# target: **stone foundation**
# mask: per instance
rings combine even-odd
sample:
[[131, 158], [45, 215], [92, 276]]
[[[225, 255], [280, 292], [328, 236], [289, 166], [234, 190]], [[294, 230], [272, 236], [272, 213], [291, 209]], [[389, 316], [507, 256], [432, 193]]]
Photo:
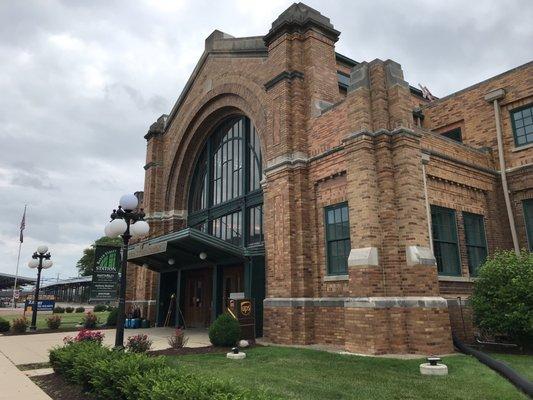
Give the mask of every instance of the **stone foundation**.
[[307, 345], [314, 344], [333, 345], [354, 353], [371, 354], [445, 354], [453, 352], [450, 327], [450, 322], [446, 300], [439, 297], [366, 297], [362, 298], [271, 298], [265, 300], [265, 337], [274, 343]]

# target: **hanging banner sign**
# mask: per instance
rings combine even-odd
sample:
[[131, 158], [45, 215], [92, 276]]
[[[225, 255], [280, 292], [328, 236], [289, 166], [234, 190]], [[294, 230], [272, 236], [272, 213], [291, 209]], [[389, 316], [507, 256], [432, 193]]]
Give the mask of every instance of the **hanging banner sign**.
[[115, 301], [118, 296], [118, 273], [120, 269], [120, 247], [97, 245], [95, 249], [95, 255], [91, 288], [91, 301]]

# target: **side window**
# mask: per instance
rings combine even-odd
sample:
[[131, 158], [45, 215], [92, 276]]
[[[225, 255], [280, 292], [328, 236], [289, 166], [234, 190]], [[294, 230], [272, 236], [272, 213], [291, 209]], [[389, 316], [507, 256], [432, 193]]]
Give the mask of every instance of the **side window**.
[[456, 276], [461, 276], [461, 269], [459, 253], [458, 240], [455, 210], [432, 205], [431, 207], [432, 229], [434, 253], [436, 258], [439, 275]]
[[485, 230], [483, 215], [474, 214], [465, 212], [463, 215], [468, 259], [469, 271], [471, 276], [476, 276], [478, 267], [485, 262], [487, 255], [487, 248]]
[[533, 250], [533, 199], [523, 200], [523, 207], [525, 223], [529, 250], [531, 253]]
[[327, 265], [327, 273], [330, 275], [339, 275], [347, 273], [347, 262], [351, 247], [350, 238], [350, 232], [348, 207], [347, 203], [343, 203], [325, 208], [325, 229], [326, 243]]
[[462, 137], [461, 128], [457, 128], [446, 132], [441, 133], [441, 135], [456, 141], [461, 142], [462, 142]]
[[533, 104], [528, 106], [524, 107], [511, 111], [511, 119], [515, 143], [516, 147], [521, 146], [528, 144], [533, 143]]

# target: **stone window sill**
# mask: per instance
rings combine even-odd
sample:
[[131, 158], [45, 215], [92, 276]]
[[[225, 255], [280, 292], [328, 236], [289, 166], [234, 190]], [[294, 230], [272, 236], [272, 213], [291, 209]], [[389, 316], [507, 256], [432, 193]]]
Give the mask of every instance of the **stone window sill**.
[[327, 282], [343, 281], [347, 281], [349, 280], [349, 276], [347, 275], [327, 275], [325, 276], [324, 277], [324, 281]]
[[453, 276], [440, 276], [438, 277], [439, 281], [448, 282], [474, 282], [478, 279], [473, 277]]
[[533, 148], [533, 143], [529, 143], [531, 144], [522, 145], [524, 146], [515, 147], [510, 150], [513, 152], [518, 152], [524, 150], [530, 149]]

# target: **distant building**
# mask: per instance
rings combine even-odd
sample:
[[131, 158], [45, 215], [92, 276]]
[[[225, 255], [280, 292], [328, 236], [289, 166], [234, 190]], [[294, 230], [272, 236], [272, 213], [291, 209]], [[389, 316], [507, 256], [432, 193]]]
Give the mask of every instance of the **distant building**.
[[[206, 328], [223, 309], [231, 292], [254, 299], [259, 334], [276, 343], [334, 345], [358, 353], [451, 353], [451, 333], [472, 335], [470, 313], [464, 309], [464, 331], [456, 297], [469, 298], [478, 266], [497, 249], [511, 249], [515, 244], [531, 250], [533, 243], [533, 63], [529, 63], [433, 102], [404, 80], [401, 65], [391, 60], [356, 61], [334, 52], [339, 35], [327, 17], [299, 2], [282, 13], [265, 36], [237, 38], [216, 30], [206, 40], [204, 52], [170, 114], [160, 117], [147, 132], [147, 158], [143, 204], [152, 230], [149, 238], [131, 247], [127, 300], [143, 306], [150, 319], [162, 324], [170, 308], [173, 323]], [[501, 127], [504, 167], [498, 159], [498, 123]], [[502, 177], [508, 181], [509, 209], [505, 200]]]
[[72, 278], [56, 281], [58, 282], [44, 284], [40, 290], [40, 294], [47, 295], [55, 295], [55, 302], [58, 302], [88, 303], [90, 296], [90, 287], [92, 280], [91, 276]]

